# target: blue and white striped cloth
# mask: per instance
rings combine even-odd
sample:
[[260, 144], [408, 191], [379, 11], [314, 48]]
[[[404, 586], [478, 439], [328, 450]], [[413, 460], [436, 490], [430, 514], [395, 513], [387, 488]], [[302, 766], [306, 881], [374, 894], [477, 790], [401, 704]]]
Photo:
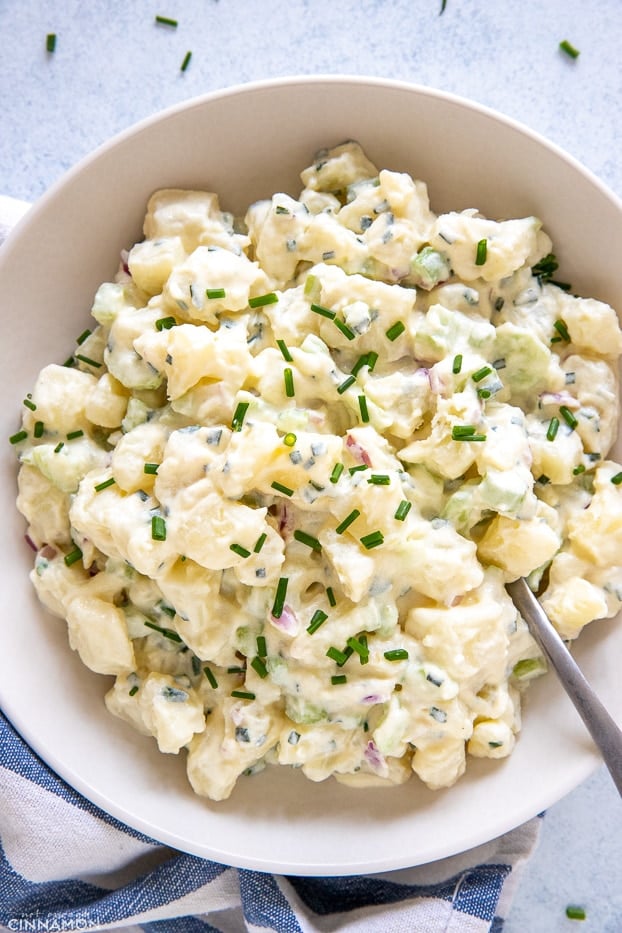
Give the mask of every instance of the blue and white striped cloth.
[[[540, 822], [537, 818], [487, 845], [430, 865], [377, 875], [338, 877], [288, 877], [232, 868], [170, 849], [124, 825], [95, 807], [62, 781], [33, 753], [0, 711], [0, 931], [30, 933], [108, 930], [156, 933], [326, 933], [338, 930], [347, 933], [500, 933], [523, 867], [536, 845]], [[0, 195], [0, 243], [28, 205]]]

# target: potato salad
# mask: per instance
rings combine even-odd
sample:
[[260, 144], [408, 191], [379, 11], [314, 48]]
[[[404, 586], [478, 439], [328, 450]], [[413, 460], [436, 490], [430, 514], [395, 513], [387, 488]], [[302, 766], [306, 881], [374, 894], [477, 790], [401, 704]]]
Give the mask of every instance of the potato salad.
[[116, 279], [101, 285], [94, 298], [91, 327], [79, 336], [69, 361], [45, 365], [24, 402], [21, 428], [11, 439], [19, 461], [19, 504], [35, 554], [31, 578], [42, 604], [67, 623], [69, 643], [90, 670], [112, 677], [104, 700], [110, 712], [156, 741], [161, 753], [183, 753], [193, 791], [217, 801], [229, 797], [240, 777], [278, 764], [298, 768], [313, 782], [333, 777], [352, 786], [402, 784], [414, 773], [431, 789], [449, 787], [464, 773], [468, 756], [498, 759], [510, 755], [520, 728], [521, 697], [528, 682], [545, 670], [545, 662], [505, 590], [506, 582], [525, 576], [564, 639], [573, 640], [591, 620], [614, 617], [622, 603], [622, 467], [608, 458], [619, 420], [617, 365], [622, 339], [615, 310], [556, 281], [554, 248], [538, 217], [492, 220], [473, 209], [434, 214], [424, 181], [373, 164], [355, 141], [320, 152], [302, 172], [299, 196], [279, 192], [234, 218], [210, 191], [163, 189], [148, 202], [143, 239], [122, 255]]

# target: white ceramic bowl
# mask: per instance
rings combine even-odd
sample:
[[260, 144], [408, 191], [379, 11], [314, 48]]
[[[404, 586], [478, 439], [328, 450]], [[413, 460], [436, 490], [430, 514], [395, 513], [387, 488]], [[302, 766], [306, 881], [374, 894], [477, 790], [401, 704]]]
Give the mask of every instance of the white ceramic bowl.
[[[68, 173], [28, 214], [0, 252], [0, 291], [4, 320], [1, 349], [3, 382], [2, 431], [5, 438], [16, 431], [22, 400], [44, 363], [63, 360], [86, 325], [95, 288], [115, 272], [120, 250], [138, 240], [147, 197], [159, 186], [193, 186], [218, 191], [223, 208], [239, 212], [251, 201], [279, 190], [299, 192], [298, 174], [318, 148], [355, 137], [377, 165], [407, 172], [427, 182], [434, 211], [475, 207], [493, 218], [538, 214], [553, 239], [563, 276], [578, 291], [622, 307], [622, 278], [614, 257], [622, 255], [622, 204], [578, 163], [524, 127], [474, 104], [439, 92], [383, 80], [336, 77], [303, 77], [249, 85], [211, 94], [162, 113], [112, 140]], [[23, 541], [24, 523], [15, 510], [15, 457], [7, 442], [2, 445], [2, 524], [0, 575], [4, 606], [0, 658], [0, 702], [8, 717], [44, 760], [81, 793], [121, 820], [174, 847], [237, 866], [295, 874], [338, 874], [380, 871], [427, 862], [467, 849], [511, 829], [561, 798], [592, 771], [599, 761], [579, 719], [551, 674], [534, 685], [525, 704], [523, 731], [511, 759], [501, 762], [470, 760], [466, 776], [452, 789], [432, 794], [415, 779], [396, 789], [352, 790], [329, 781], [316, 786], [291, 769], [271, 769], [242, 782], [229, 801], [213, 804], [191, 794], [182, 759], [157, 753], [154, 741], [139, 736], [106, 712], [102, 699], [110, 681], [87, 670], [68, 646], [65, 624], [41, 611], [27, 578], [33, 556]], [[622, 625], [597, 622], [582, 635], [575, 654], [614, 715], [622, 718], [622, 690], [618, 659], [622, 654]]]

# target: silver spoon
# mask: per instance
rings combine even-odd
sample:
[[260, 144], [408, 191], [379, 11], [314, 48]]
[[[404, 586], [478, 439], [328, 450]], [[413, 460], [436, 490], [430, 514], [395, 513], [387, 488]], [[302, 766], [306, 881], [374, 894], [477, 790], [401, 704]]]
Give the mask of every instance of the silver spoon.
[[506, 589], [542, 651], [556, 672], [559, 679], [582, 719], [598, 748], [620, 794], [622, 795], [622, 732], [596, 695], [524, 579], [521, 578], [506, 585]]

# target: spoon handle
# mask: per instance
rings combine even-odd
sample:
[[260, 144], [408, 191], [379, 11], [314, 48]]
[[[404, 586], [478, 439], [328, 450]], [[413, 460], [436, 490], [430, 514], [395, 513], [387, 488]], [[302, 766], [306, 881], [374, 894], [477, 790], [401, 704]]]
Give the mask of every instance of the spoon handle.
[[521, 578], [505, 586], [520, 614], [526, 621], [533, 636], [548, 659], [586, 726], [599, 750], [619, 792], [622, 796], [622, 732], [594, 692], [525, 580]]

